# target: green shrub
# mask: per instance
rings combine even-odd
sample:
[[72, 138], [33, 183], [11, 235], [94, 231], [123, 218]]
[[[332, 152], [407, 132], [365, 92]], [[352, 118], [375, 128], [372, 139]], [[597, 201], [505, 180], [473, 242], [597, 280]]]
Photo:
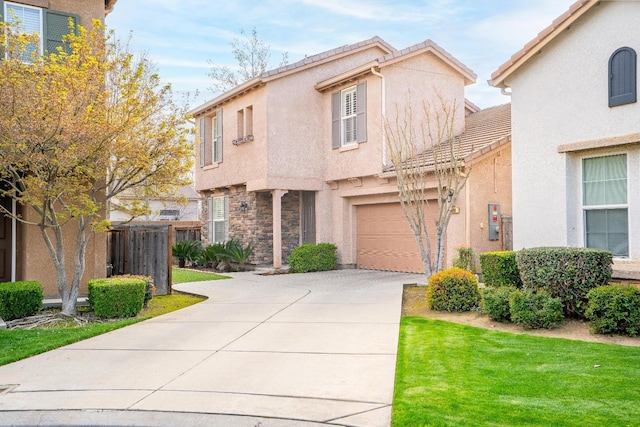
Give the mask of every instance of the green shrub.
[[289, 257], [288, 262], [290, 271], [296, 273], [302, 273], [314, 271], [324, 271], [336, 269], [337, 264], [337, 249], [336, 245], [329, 243], [320, 243], [318, 244], [305, 244], [294, 249]]
[[636, 336], [640, 333], [640, 289], [627, 285], [609, 285], [595, 288], [588, 292], [588, 304], [586, 312], [586, 317], [591, 320], [591, 325], [594, 332], [604, 334], [616, 333], [625, 334]]
[[510, 297], [510, 314], [512, 322], [517, 324], [526, 329], [537, 329], [544, 328], [549, 329], [561, 323], [564, 319], [562, 301], [558, 298], [553, 298], [546, 291], [534, 292], [523, 290], [515, 290]]
[[584, 248], [550, 247], [546, 248], [539, 248], [525, 249], [517, 252], [516, 259], [521, 278], [525, 289], [532, 291], [546, 290], [551, 296], [560, 298], [563, 304], [565, 316], [574, 317], [583, 317], [587, 304], [587, 293], [595, 287], [605, 285], [610, 281], [612, 272], [612, 254], [608, 251]]
[[522, 283], [516, 260], [516, 252], [512, 251], [496, 251], [483, 253], [479, 255], [483, 281], [485, 285], [497, 287], [502, 286], [514, 286], [517, 288], [522, 288]]
[[475, 274], [477, 271], [476, 267], [475, 254], [472, 248], [466, 247], [457, 248], [458, 255], [453, 261], [453, 267], [457, 267]]
[[42, 288], [39, 282], [35, 281], [20, 281], [18, 282], [10, 282], [0, 283], [0, 317], [5, 320], [11, 320], [30, 316], [35, 314], [42, 308], [43, 296]]
[[147, 284], [147, 280], [136, 278], [127, 278], [114, 277], [105, 279], [95, 279], [88, 282], [88, 301], [90, 306], [98, 317], [115, 318], [131, 317], [135, 316], [142, 310], [144, 301]]
[[512, 286], [501, 286], [499, 287], [490, 287], [482, 289], [482, 312], [492, 319], [501, 322], [511, 322], [510, 305], [510, 296], [518, 289]]
[[429, 308], [442, 311], [469, 311], [477, 307], [480, 297], [478, 289], [478, 281], [476, 277], [468, 271], [455, 267], [439, 272], [431, 276], [427, 288], [426, 297]]
[[153, 277], [149, 276], [139, 275], [133, 275], [127, 274], [125, 275], [112, 276], [112, 278], [120, 279], [121, 278], [129, 278], [140, 279], [145, 281], [145, 292], [143, 306], [145, 309], [148, 305], [148, 302], [152, 299], [155, 293], [156, 287], [155, 289]]

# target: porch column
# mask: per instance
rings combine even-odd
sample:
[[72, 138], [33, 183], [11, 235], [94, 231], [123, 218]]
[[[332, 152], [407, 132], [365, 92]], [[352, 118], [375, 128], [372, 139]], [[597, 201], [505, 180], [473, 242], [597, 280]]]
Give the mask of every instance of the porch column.
[[281, 235], [282, 225], [281, 198], [289, 191], [285, 190], [271, 190], [272, 197], [273, 225], [273, 265], [274, 269], [280, 269], [282, 266], [282, 233]]

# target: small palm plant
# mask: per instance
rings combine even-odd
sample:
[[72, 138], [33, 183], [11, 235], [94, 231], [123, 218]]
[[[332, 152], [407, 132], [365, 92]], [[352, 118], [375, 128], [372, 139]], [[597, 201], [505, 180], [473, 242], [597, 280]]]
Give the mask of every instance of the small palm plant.
[[253, 246], [250, 241], [245, 248], [240, 241], [236, 240], [230, 240], [227, 244], [227, 251], [230, 257], [230, 261], [238, 263], [243, 270], [246, 263], [253, 253]]
[[196, 260], [201, 250], [201, 245], [199, 241], [184, 240], [175, 243], [172, 247], [172, 255], [178, 259], [178, 264], [180, 268], [184, 268], [187, 261], [192, 262]]

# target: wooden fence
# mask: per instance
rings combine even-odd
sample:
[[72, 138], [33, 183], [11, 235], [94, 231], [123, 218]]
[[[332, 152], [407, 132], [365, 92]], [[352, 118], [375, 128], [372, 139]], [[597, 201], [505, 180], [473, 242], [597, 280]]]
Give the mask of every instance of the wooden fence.
[[118, 225], [108, 232], [107, 240], [108, 272], [108, 276], [112, 276], [125, 274], [142, 275], [153, 277], [157, 295], [171, 294], [171, 272], [172, 258], [171, 243], [173, 239], [173, 231], [171, 225]]

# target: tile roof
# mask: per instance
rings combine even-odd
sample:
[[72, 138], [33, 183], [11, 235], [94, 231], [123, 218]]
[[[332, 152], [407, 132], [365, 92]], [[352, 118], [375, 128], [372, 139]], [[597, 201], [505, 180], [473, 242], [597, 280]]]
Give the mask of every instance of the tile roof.
[[[465, 130], [460, 135], [456, 137], [456, 144], [460, 144], [460, 148], [459, 157], [463, 158], [467, 161], [471, 160], [509, 142], [511, 134], [511, 104], [504, 104], [498, 106], [487, 108], [471, 114], [465, 118]], [[434, 149], [430, 148], [407, 162], [420, 162], [429, 168], [434, 165]], [[440, 149], [446, 149], [450, 145], [446, 143], [440, 146]], [[385, 171], [393, 171], [395, 167], [390, 167]]]
[[514, 54], [511, 58], [492, 73], [489, 84], [493, 86], [504, 86], [504, 79], [528, 60], [528, 56], [534, 53], [543, 47], [552, 40], [565, 28], [583, 14], [594, 6], [599, 4], [601, 0], [578, 0], [572, 4], [568, 10], [553, 21], [551, 25], [542, 30], [534, 39], [529, 42], [520, 50]]
[[209, 110], [225, 101], [263, 84], [268, 80], [277, 79], [279, 75], [305, 68], [319, 62], [363, 48], [376, 45], [389, 52], [394, 52], [396, 49], [377, 36], [371, 38], [357, 43], [346, 45], [304, 58], [302, 60], [274, 69], [266, 71], [259, 76], [249, 80], [225, 92], [197, 107], [188, 112], [195, 116]]
[[408, 47], [401, 50], [397, 50], [377, 59], [378, 63], [382, 66], [384, 63], [424, 49], [432, 48], [457, 67], [464, 73], [468, 75], [469, 79], [475, 81], [477, 75], [469, 68], [432, 40], [428, 39], [420, 43]]
[[306, 66], [334, 56], [344, 54], [365, 47], [376, 44], [380, 45], [385, 49], [392, 53], [397, 50], [381, 38], [377, 36], [371, 38], [357, 43], [346, 45], [336, 48], [314, 55], [306, 57], [294, 63], [270, 70], [264, 72], [260, 77], [265, 78]]

